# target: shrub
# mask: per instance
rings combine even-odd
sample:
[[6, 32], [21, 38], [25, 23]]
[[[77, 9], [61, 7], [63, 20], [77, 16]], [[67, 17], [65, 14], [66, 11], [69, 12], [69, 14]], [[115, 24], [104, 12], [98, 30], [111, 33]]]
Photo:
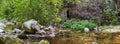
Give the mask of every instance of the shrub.
[[[102, 7], [104, 16], [103, 17], [105, 21], [101, 24], [109, 25], [113, 25], [118, 24], [119, 20], [118, 22], [118, 13], [119, 13], [114, 7], [113, 9], [113, 5], [109, 2], [114, 2], [114, 0], [109, 1], [111, 0], [102, 0], [103, 9]], [[110, 4], [111, 4], [111, 5], [110, 6]]]
[[82, 30], [82, 32], [84, 28], [87, 27], [91, 29], [93, 29], [96, 25], [96, 24], [90, 21], [86, 20], [80, 20], [82, 21], [78, 20], [72, 19], [70, 20], [68, 20], [61, 25], [62, 28], [69, 28], [73, 30]]
[[57, 14], [59, 10], [60, 7], [61, 9], [62, 4], [62, 0], [33, 0], [35, 1], [31, 0], [21, 0], [23, 1], [19, 0], [1, 0], [0, 3], [1, 1], [0, 6], [1, 6], [0, 9], [0, 19], [4, 18], [8, 20], [16, 20], [22, 22], [23, 22], [30, 19], [34, 19], [38, 21], [41, 25], [46, 25], [51, 22], [53, 21], [51, 20], [57, 20], [56, 17], [58, 17]]
[[117, 17], [118, 11], [112, 10], [114, 9], [107, 8], [105, 9], [103, 10], [105, 11], [103, 11], [105, 15], [104, 16], [105, 21], [106, 19], [105, 23], [109, 24], [113, 24], [111, 25], [116, 24], [118, 23], [118, 15]]

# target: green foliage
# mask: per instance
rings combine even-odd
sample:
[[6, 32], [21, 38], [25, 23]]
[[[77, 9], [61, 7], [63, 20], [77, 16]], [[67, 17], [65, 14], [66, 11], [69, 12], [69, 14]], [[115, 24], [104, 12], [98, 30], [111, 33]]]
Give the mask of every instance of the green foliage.
[[58, 23], [61, 22], [61, 18], [57, 17], [53, 20], [54, 23]]
[[104, 10], [104, 12], [105, 16], [103, 17], [107, 20], [105, 22], [109, 24], [117, 24], [118, 22], [118, 15], [117, 17], [118, 12], [112, 9], [108, 9], [108, 8]]
[[91, 29], [92, 29], [97, 25], [93, 23], [92, 22], [87, 20], [83, 20], [79, 21], [80, 20], [70, 19], [72, 20], [68, 20], [61, 25], [62, 28], [69, 28], [73, 30], [82, 30], [86, 27], [90, 28]]
[[54, 21], [52, 20], [56, 20], [58, 11], [59, 11], [59, 8], [61, 8], [62, 0], [33, 0], [35, 1], [31, 0], [1, 0], [2, 3], [0, 3], [0, 7], [1, 5], [0, 10], [0, 17], [2, 18], [6, 18], [8, 20], [15, 20], [23, 22], [30, 19], [34, 19], [38, 21], [39, 21], [40, 24], [45, 25], [48, 23]]
[[80, 0], [67, 0], [67, 3], [76, 2], [80, 2]]
[[[113, 25], [118, 23], [118, 15], [117, 17], [118, 12], [119, 11], [117, 11], [110, 7], [112, 6], [108, 5], [110, 4], [109, 0], [103, 0], [103, 6], [104, 4], [103, 8], [104, 18], [104, 20], [106, 20], [104, 23], [108, 25], [109, 24]], [[112, 1], [114, 0], [110, 0]]]

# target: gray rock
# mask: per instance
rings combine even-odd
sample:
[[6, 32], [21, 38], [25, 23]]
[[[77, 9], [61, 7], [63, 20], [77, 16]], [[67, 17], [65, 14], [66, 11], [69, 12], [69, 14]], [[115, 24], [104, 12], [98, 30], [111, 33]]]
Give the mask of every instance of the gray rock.
[[[38, 31], [40, 31], [41, 27], [41, 26], [36, 20], [32, 19], [23, 23], [23, 26], [29, 30], [33, 30], [31, 32], [33, 31], [37, 32]], [[25, 31], [27, 31], [26, 29]], [[38, 30], [36, 31], [35, 30]]]
[[36, 23], [38, 22], [33, 19], [30, 20], [25, 22], [24, 21], [23, 26], [24, 26], [29, 29], [31, 29], [31, 27], [34, 28], [32, 25], [38, 24]]
[[55, 33], [52, 33], [47, 36], [51, 37], [55, 37]]
[[90, 31], [90, 29], [88, 28], [84, 28], [84, 32], [86, 32], [86, 33]]
[[19, 34], [17, 33], [22, 33], [23, 31], [19, 29], [15, 28], [14, 28], [13, 32]]
[[7, 22], [6, 25], [14, 25], [14, 23], [12, 22]]
[[98, 44], [96, 42], [92, 42], [91, 44]]
[[4, 32], [4, 30], [2, 29], [0, 29], [0, 33]]
[[0, 23], [0, 29], [5, 29], [6, 25], [4, 23]]
[[47, 32], [43, 30], [40, 30], [35, 33], [44, 34]]
[[51, 32], [55, 32], [56, 27], [51, 26], [47, 27], [49, 28]]
[[95, 32], [102, 32], [103, 28], [102, 30], [102, 26], [97, 26], [94, 28]]

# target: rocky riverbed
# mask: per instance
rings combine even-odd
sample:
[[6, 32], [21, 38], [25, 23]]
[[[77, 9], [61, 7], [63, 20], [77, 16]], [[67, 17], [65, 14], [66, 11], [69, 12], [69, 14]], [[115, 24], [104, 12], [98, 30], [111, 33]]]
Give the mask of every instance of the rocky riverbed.
[[24, 28], [18, 28], [15, 24], [14, 26], [14, 22], [12, 23], [13, 22], [9, 23], [11, 22], [4, 24], [4, 23], [2, 24], [1, 22], [0, 27], [0, 43], [3, 44], [43, 44], [45, 41], [45, 44], [120, 44], [120, 42], [118, 41], [120, 41], [119, 37], [120, 39], [120, 25], [114, 26], [102, 26], [102, 28], [95, 28], [95, 30], [91, 31], [90, 32], [89, 28], [84, 28], [87, 30], [83, 30], [86, 32], [80, 31], [75, 31], [68, 29], [57, 28], [50, 26], [41, 26], [41, 25], [36, 22], [38, 21], [32, 20], [28, 21], [27, 22], [24, 26], [26, 27]]

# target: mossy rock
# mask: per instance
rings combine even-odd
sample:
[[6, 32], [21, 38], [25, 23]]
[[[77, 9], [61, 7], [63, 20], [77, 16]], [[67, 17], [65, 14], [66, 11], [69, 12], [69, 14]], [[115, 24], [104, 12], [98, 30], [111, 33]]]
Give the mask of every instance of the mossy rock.
[[29, 29], [25, 27], [24, 27], [21, 29], [25, 31], [25, 33], [29, 34], [33, 34], [37, 31], [34, 29]]
[[41, 40], [38, 44], [50, 44], [49, 41], [45, 40]]
[[27, 36], [24, 34], [18, 34], [17, 37], [21, 39], [27, 39]]
[[0, 44], [4, 44], [5, 43], [5, 39], [2, 37], [0, 37]]
[[5, 29], [6, 32], [10, 31], [14, 29], [14, 26], [11, 25], [7, 25]]
[[7, 37], [3, 38], [4, 37], [0, 37], [0, 44], [22, 44], [22, 41], [21, 43], [20, 39]]
[[6, 37], [5, 40], [5, 44], [21, 44], [23, 43], [19, 40], [21, 39], [13, 38]]

